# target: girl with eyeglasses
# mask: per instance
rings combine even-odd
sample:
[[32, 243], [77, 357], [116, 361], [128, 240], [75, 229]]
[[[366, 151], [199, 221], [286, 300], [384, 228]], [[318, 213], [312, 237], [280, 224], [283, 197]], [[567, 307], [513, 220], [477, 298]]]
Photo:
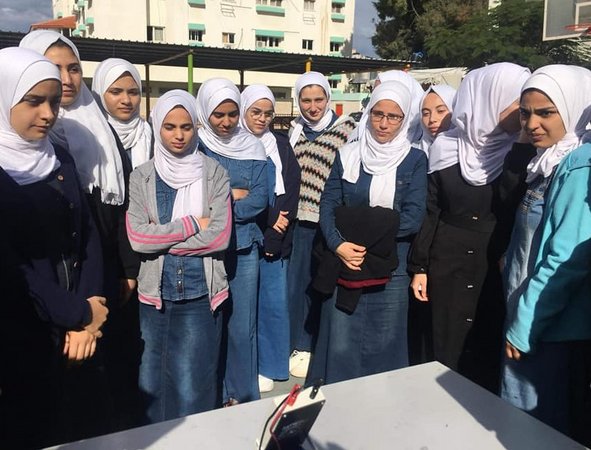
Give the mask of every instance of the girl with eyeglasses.
[[289, 321], [287, 297], [287, 271], [293, 231], [293, 222], [296, 216], [300, 184], [300, 168], [286, 135], [271, 131], [270, 126], [274, 116], [275, 102], [274, 95], [268, 87], [263, 85], [250, 85], [241, 94], [241, 126], [259, 139], [265, 148], [268, 163], [269, 199], [269, 206], [257, 219], [264, 236], [263, 245], [260, 252], [260, 265], [257, 327], [259, 388], [261, 392], [267, 392], [273, 389], [273, 380], [285, 380], [289, 378], [288, 362], [289, 356], [289, 330], [286, 326]]
[[264, 236], [257, 223], [257, 217], [266, 209], [269, 202], [267, 156], [262, 142], [239, 125], [241, 100], [239, 91], [231, 81], [221, 78], [212, 78], [203, 83], [197, 95], [198, 119], [202, 126], [199, 130], [199, 148], [208, 156], [219, 162], [229, 173], [233, 204], [233, 220], [234, 228], [231, 242], [225, 257], [225, 265], [230, 286], [230, 298], [224, 307], [224, 317], [227, 328], [223, 401], [227, 406], [259, 399], [260, 395], [258, 383], [256, 330], [259, 269], [259, 249], [263, 246]]
[[[315, 377], [323, 375], [326, 382], [332, 383], [408, 366], [407, 325], [409, 276], [406, 271], [406, 260], [411, 242], [423, 219], [427, 189], [427, 159], [424, 153], [411, 145], [409, 112], [412, 100], [410, 91], [401, 82], [389, 81], [380, 84], [374, 91], [358, 127], [359, 139], [343, 147], [337, 155], [320, 201], [320, 225], [329, 250], [328, 261], [334, 260], [339, 270], [339, 286], [330, 299], [323, 304], [319, 337], [315, 353], [312, 372]], [[321, 271], [313, 286], [324, 285], [326, 272]]]
[[437, 136], [429, 151], [429, 188], [426, 217], [414, 242], [409, 261], [409, 270], [414, 274], [411, 286], [416, 299], [431, 302], [434, 352], [435, 359], [492, 391], [496, 392], [499, 376], [499, 360], [503, 314], [502, 288], [498, 266], [497, 216], [502, 207], [499, 197], [500, 178], [505, 157], [518, 137], [519, 127], [518, 101], [521, 87], [529, 75], [529, 69], [510, 63], [497, 63], [469, 72], [458, 89], [452, 120], [453, 128]]

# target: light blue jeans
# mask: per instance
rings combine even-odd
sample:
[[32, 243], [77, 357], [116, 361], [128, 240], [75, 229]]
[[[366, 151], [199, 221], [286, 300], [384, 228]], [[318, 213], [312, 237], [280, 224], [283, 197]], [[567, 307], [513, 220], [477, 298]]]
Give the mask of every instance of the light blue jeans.
[[279, 258], [271, 261], [261, 256], [259, 260], [260, 275], [259, 282], [258, 313], [258, 368], [261, 375], [274, 380], [285, 380], [289, 378], [289, 369], [288, 364], [290, 349], [289, 315], [287, 297], [287, 282], [288, 260]]
[[230, 289], [230, 297], [225, 303], [224, 309], [227, 337], [223, 398], [225, 403], [230, 399], [236, 399], [241, 403], [259, 399], [260, 395], [258, 385], [256, 328], [257, 312], [257, 293], [259, 274], [259, 252], [257, 243], [250, 247], [236, 252], [227, 252], [225, 263]]
[[203, 297], [199, 299], [179, 302], [164, 301], [161, 311], [150, 305], [140, 304], [140, 319], [141, 335], [144, 345], [140, 368], [139, 386], [145, 401], [145, 412], [148, 423], [164, 421], [214, 409], [220, 405], [219, 363], [222, 322], [220, 315], [211, 313], [208, 297]]

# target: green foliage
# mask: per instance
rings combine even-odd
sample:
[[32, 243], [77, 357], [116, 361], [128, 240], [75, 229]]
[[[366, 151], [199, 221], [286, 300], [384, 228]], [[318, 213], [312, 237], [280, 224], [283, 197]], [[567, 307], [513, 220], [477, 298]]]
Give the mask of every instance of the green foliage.
[[428, 3], [428, 0], [378, 0], [373, 3], [378, 13], [379, 22], [376, 25], [376, 32], [372, 39], [372, 43], [376, 49], [377, 54], [384, 58], [391, 58], [408, 60], [410, 56], [417, 48], [421, 48], [423, 44], [423, 35], [417, 28], [416, 20], [424, 13], [424, 9], [423, 4]]
[[[543, 13], [543, 2], [528, 2], [524, 0], [504, 0], [496, 7], [489, 10], [487, 1], [477, 0], [429, 0], [421, 2], [421, 13], [414, 15], [410, 27], [407, 17], [401, 13], [409, 13], [407, 7], [410, 2], [392, 0], [375, 2], [380, 21], [373, 41], [380, 56], [407, 59], [413, 52], [421, 51], [427, 54], [427, 64], [431, 66], [465, 66], [469, 68], [479, 67], [487, 63], [507, 61], [527, 66], [533, 69], [551, 63], [589, 64], [589, 49], [579, 40], [542, 41]], [[389, 30], [395, 30], [389, 41], [386, 37]], [[379, 27], [387, 23], [388, 29]]]

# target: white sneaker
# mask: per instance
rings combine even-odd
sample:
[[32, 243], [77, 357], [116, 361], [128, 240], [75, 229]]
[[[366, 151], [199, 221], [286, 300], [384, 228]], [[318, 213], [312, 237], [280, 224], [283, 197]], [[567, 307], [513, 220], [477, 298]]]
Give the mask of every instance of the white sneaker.
[[305, 378], [307, 374], [310, 362], [311, 354], [310, 352], [294, 350], [290, 357], [289, 364], [289, 371], [292, 376], [300, 378]]
[[272, 391], [274, 388], [274, 380], [271, 379], [259, 374], [258, 377], [258, 381], [259, 389], [260, 393], [264, 393]]

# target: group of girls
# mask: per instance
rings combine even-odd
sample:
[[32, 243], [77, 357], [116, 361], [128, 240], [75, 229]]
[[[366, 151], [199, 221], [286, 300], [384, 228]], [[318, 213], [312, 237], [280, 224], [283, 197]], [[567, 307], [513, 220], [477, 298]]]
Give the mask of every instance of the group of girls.
[[533, 73], [517, 64], [497, 63], [469, 72], [456, 92], [448, 86], [433, 85], [425, 92], [409, 75], [397, 70], [381, 74], [359, 123], [331, 111], [331, 90], [324, 75], [311, 71], [300, 76], [294, 88], [300, 112], [287, 136], [270, 130], [276, 101], [266, 85], [250, 85], [242, 93], [227, 79], [215, 78], [202, 83], [196, 98], [182, 90], [171, 90], [158, 99], [148, 124], [140, 117], [141, 77], [131, 63], [111, 57], [97, 66], [91, 92], [83, 83], [79, 53], [70, 40], [52, 31], [35, 31], [24, 37], [19, 48], [0, 49], [0, 62], [5, 74], [0, 92], [0, 181], [2, 305], [0, 351], [0, 442], [14, 448], [48, 445], [254, 400], [291, 375], [332, 383], [435, 359], [562, 431], [583, 440], [591, 325], [589, 286], [591, 279], [591, 145], [586, 144], [591, 113], [591, 71], [573, 66], [546, 66]]

